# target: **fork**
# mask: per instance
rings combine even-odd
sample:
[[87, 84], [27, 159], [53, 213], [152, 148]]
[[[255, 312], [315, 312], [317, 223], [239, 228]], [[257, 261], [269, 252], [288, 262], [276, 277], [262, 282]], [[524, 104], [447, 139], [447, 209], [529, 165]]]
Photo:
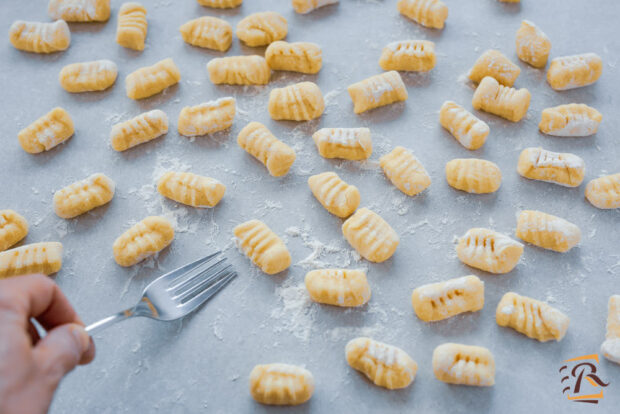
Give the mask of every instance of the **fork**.
[[106, 328], [118, 322], [136, 316], [141, 316], [163, 321], [175, 320], [185, 316], [194, 311], [232, 280], [237, 274], [230, 264], [226, 264], [226, 258], [218, 251], [172, 271], [158, 278], [149, 284], [144, 290], [141, 300], [133, 307], [103, 319], [86, 327], [86, 331], [93, 335]]

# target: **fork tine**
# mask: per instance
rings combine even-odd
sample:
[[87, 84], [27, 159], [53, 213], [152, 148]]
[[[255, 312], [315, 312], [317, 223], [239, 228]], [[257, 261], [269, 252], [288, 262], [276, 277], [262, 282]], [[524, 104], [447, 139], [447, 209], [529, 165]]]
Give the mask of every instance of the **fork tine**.
[[196, 308], [201, 305], [208, 300], [225, 286], [233, 279], [237, 276], [237, 273], [233, 271], [233, 272], [228, 274], [227, 276], [203, 291], [185, 303], [180, 306], [188, 313], [192, 311]]
[[233, 266], [229, 264], [223, 268], [216, 271], [209, 272], [205, 272], [200, 279], [197, 278], [195, 283], [191, 286], [175, 295], [174, 299], [183, 302], [188, 300], [213, 284], [217, 282], [230, 273]]
[[210, 262], [205, 262], [193, 269], [189, 271], [182, 277], [180, 277], [171, 283], [167, 290], [172, 292], [173, 296], [181, 293], [192, 287], [196, 282], [196, 280], [207, 274], [217, 273], [218, 267], [227, 261], [226, 257], [222, 256], [214, 263]]
[[189, 271], [202, 264], [209, 261], [221, 253], [221, 251], [216, 251], [218, 252], [208, 255], [188, 264], [173, 270], [167, 273], [156, 279], [156, 281], [161, 279], [166, 280], [172, 282], [176, 280], [184, 275]]

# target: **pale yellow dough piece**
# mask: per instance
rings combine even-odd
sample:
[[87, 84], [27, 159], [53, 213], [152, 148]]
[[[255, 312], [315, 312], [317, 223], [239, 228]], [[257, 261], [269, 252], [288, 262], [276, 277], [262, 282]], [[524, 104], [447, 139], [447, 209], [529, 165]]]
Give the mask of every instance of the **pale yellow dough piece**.
[[225, 51], [229, 49], [232, 43], [232, 26], [224, 20], [210, 16], [205, 16], [191, 20], [182, 25], [179, 29], [183, 39], [187, 43], [196, 46], [221, 51]]
[[433, 370], [436, 378], [441, 381], [447, 383], [460, 385], [479, 386], [493, 386], [495, 383], [495, 364], [493, 355], [488, 349], [483, 347], [452, 343], [446, 343], [437, 346], [433, 352], [432, 361]]
[[540, 131], [549, 135], [567, 137], [576, 137], [589, 136], [595, 134], [602, 119], [602, 114], [595, 109], [584, 104], [577, 104], [573, 103], [544, 109], [542, 112], [541, 119], [539, 126]]
[[67, 219], [74, 218], [91, 210], [106, 204], [112, 200], [115, 190], [115, 182], [103, 174], [98, 173], [92, 175], [85, 179], [76, 182], [55, 192], [53, 199], [54, 212], [60, 217]]
[[271, 119], [278, 120], [307, 121], [320, 117], [323, 114], [325, 107], [323, 96], [318, 86], [312, 82], [301, 82], [285, 87], [272, 89], [269, 96], [268, 108]]
[[118, 13], [118, 20], [116, 36], [116, 42], [121, 46], [139, 51], [143, 50], [147, 33], [148, 23], [146, 18], [147, 12], [146, 8], [142, 4], [135, 2], [127, 2], [122, 5]]
[[135, 100], [149, 97], [161, 92], [165, 89], [179, 82], [181, 75], [177, 67], [171, 58], [167, 58], [151, 66], [141, 68], [127, 75], [125, 82], [128, 97]]
[[551, 47], [551, 43], [547, 35], [543, 32], [532, 22], [527, 20], [523, 20], [516, 34], [516, 52], [519, 59], [536, 68], [543, 68], [546, 66]]
[[445, 101], [440, 110], [440, 124], [451, 133], [458, 142], [466, 148], [470, 150], [476, 150], [483, 146], [490, 131], [488, 124], [478, 118], [461, 106], [452, 101]]
[[502, 274], [510, 272], [517, 264], [523, 252], [523, 245], [507, 236], [489, 229], [481, 228], [472, 228], [466, 232], [466, 234], [459, 239], [456, 248], [456, 252], [459, 259], [464, 263], [472, 267], [496, 274]]
[[397, 145], [390, 153], [383, 155], [380, 159], [380, 165], [388, 179], [401, 191], [409, 196], [413, 196], [423, 191], [431, 185], [431, 179], [424, 167], [414, 154], [403, 147]]
[[185, 136], [199, 136], [209, 134], [227, 129], [231, 127], [236, 113], [236, 100], [230, 96], [190, 107], [184, 107], [180, 113], [178, 120], [178, 133]]
[[295, 151], [290, 147], [275, 137], [263, 124], [256, 122], [251, 122], [239, 132], [237, 141], [238, 145], [265, 165], [271, 175], [275, 177], [286, 175], [294, 162], [296, 157]]
[[426, 27], [440, 29], [444, 28], [444, 23], [448, 16], [448, 7], [441, 0], [400, 0], [397, 4], [397, 8], [400, 13], [412, 20]]
[[59, 75], [59, 81], [62, 87], [67, 91], [73, 93], [96, 91], [101, 91], [110, 87], [115, 83], [117, 76], [117, 65], [113, 62], [109, 60], [100, 60], [87, 62], [70, 64], [63, 67]]
[[307, 273], [305, 277], [305, 286], [312, 300], [319, 303], [343, 307], [355, 307], [363, 305], [368, 302], [371, 296], [371, 291], [364, 270], [342, 269], [319, 269]]
[[313, 194], [323, 207], [332, 214], [342, 218], [347, 218], [356, 210], [360, 202], [360, 194], [357, 186], [346, 184], [335, 172], [325, 172], [323, 173], [311, 176], [308, 180], [308, 184]]
[[378, 386], [393, 390], [394, 389], [400, 389], [408, 387], [414, 380], [417, 372], [418, 365], [405, 351], [395, 346], [380, 342], [367, 337], [358, 337], [348, 342], [345, 348], [345, 354], [348, 364], [353, 368], [362, 373], [371, 381]]
[[546, 249], [561, 252], [567, 252], [578, 244], [581, 238], [581, 232], [578, 226], [563, 219], [543, 212], [531, 210], [524, 210], [519, 213], [517, 217], [517, 223], [516, 236], [527, 242]]
[[198, 4], [207, 7], [224, 9], [227, 8], [234, 8], [240, 6], [243, 2], [243, 0], [197, 0]]
[[295, 11], [300, 14], [306, 14], [319, 8], [322, 7], [333, 4], [337, 4], [340, 0], [292, 0], [292, 6]]
[[69, 114], [63, 108], [57, 107], [44, 115], [22, 130], [18, 133], [18, 137], [20, 144], [25, 151], [32, 154], [40, 153], [44, 151], [47, 151], [68, 140], [74, 134], [74, 124]]
[[558, 153], [545, 150], [539, 147], [537, 148], [530, 147], [523, 150], [519, 157], [517, 170], [520, 175], [526, 178], [553, 183], [568, 187], [577, 187], [582, 183], [585, 173], [585, 164], [584, 160], [574, 154], [566, 153]]
[[352, 101], [354, 105], [354, 112], [358, 114], [366, 111], [372, 109], [398, 102], [407, 100], [408, 96], [407, 90], [398, 72], [394, 71], [390, 71], [379, 75], [376, 75], [351, 85], [347, 89]]
[[108, 20], [110, 16], [110, 0], [50, 0], [48, 4], [48, 14], [54, 19], [62, 19], [68, 22], [104, 22]]
[[585, 192], [585, 197], [591, 204], [600, 209], [611, 209], [620, 208], [620, 173], [616, 173], [616, 174], [604, 176], [592, 180], [587, 184]]
[[111, 145], [114, 150], [119, 151], [123, 151], [154, 139], [168, 132], [168, 117], [162, 110], [153, 110], [141, 114], [133, 118], [113, 126], [110, 135]]
[[163, 196], [183, 204], [199, 208], [209, 208], [214, 207], [218, 204], [225, 194], [226, 188], [222, 183], [215, 179], [186, 172], [175, 172], [171, 171], [166, 173], [158, 180], [157, 187], [158, 192]]
[[285, 38], [287, 34], [287, 20], [278, 13], [269, 11], [251, 14], [240, 21], [236, 27], [236, 34], [238, 38], [248, 46], [252, 47], [265, 46], [275, 41]]
[[345, 221], [342, 226], [342, 231], [345, 238], [354, 249], [364, 258], [372, 262], [380, 263], [389, 259], [394, 253], [399, 243], [399, 236], [389, 224], [380, 216], [367, 208], [361, 208]]
[[28, 233], [29, 228], [28, 223], [25, 218], [13, 210], [7, 209], [5, 210], [0, 210], [0, 252], [1, 252], [9, 248], [25, 238]]
[[443, 320], [458, 314], [466, 312], [475, 312], [481, 310], [484, 305], [484, 283], [477, 277], [473, 275], [461, 277], [447, 280], [442, 282], [424, 285], [413, 290], [412, 297], [412, 306], [418, 318], [426, 322]]
[[116, 239], [113, 245], [113, 250], [115, 259], [118, 264], [125, 267], [131, 266], [159, 252], [169, 245], [174, 240], [174, 229], [172, 225], [166, 218], [158, 216], [149, 216], [144, 219], [133, 226]]
[[424, 72], [429, 71], [434, 68], [436, 62], [435, 43], [424, 40], [405, 40], [390, 43], [383, 48], [379, 63], [382, 69], [388, 71], [392, 70], [399, 71], [411, 71]]
[[601, 353], [609, 360], [618, 364], [620, 364], [620, 295], [613, 295], [609, 298], [608, 307], [608, 312], [606, 330], [606, 338], [601, 347]]
[[254, 400], [262, 404], [271, 405], [297, 405], [302, 404], [310, 399], [314, 391], [314, 379], [311, 373], [307, 370], [298, 366], [280, 363], [271, 363], [273, 364], [256, 365], [251, 372], [250, 377], [250, 392]]
[[290, 43], [283, 41], [275, 41], [268, 46], [265, 52], [265, 58], [270, 68], [276, 70], [290, 71], [310, 74], [314, 74], [319, 72], [322, 66], [322, 52], [320, 46], [314, 43], [308, 42], [302, 42]]
[[10, 43], [17, 49], [29, 52], [38, 53], [51, 53], [65, 50], [70, 46], [71, 38], [69, 27], [64, 20], [58, 20], [52, 23], [34, 22], [17, 20], [11, 26], [9, 32]]
[[221, 58], [215, 58], [209, 61], [207, 65], [207, 69], [211, 82], [215, 84], [246, 85], [263, 85], [269, 82], [271, 71], [265, 59], [260, 56], [253, 55], [251, 56], [233, 56]]
[[517, 65], [510, 61], [507, 57], [497, 50], [490, 49], [484, 52], [475, 62], [468, 75], [469, 79], [478, 84], [484, 77], [489, 76], [497, 80], [500, 84], [511, 87], [519, 75], [521, 70]]
[[501, 117], [513, 122], [519, 122], [526, 114], [530, 104], [531, 96], [530, 92], [526, 88], [516, 89], [501, 85], [492, 77], [488, 76], [482, 79], [475, 92], [472, 99], [472, 106], [477, 110], [481, 110]]
[[286, 270], [291, 265], [291, 256], [284, 242], [264, 223], [258, 220], [250, 220], [235, 227], [233, 231], [238, 243], [239, 247], [249, 259], [265, 273], [272, 275]]
[[541, 342], [546, 342], [553, 339], [557, 341], [561, 341], [565, 335], [569, 325], [570, 319], [565, 314], [543, 302], [527, 297], [519, 295], [513, 292], [508, 292], [502, 298], [498, 304], [496, 311], [496, 321], [498, 325], [511, 328], [531, 338], [536, 339]]
[[552, 60], [547, 73], [547, 81], [552, 88], [559, 91], [572, 89], [590, 85], [596, 82], [601, 77], [603, 66], [602, 59], [596, 54], [590, 52], [585, 54], [559, 57]]
[[497, 165], [490, 161], [479, 159], [469, 158], [467, 159], [455, 159], [448, 162], [445, 168], [446, 179], [449, 185], [456, 189], [470, 193], [479, 194], [493, 193], [499, 189], [501, 185], [502, 176], [501, 171]]
[[21, 246], [13, 249], [0, 252], [0, 279], [16, 276], [38, 273], [49, 275], [58, 272], [62, 266], [62, 257], [63, 247], [60, 242], [41, 242]]
[[340, 158], [350, 160], [361, 160], [368, 159], [372, 153], [372, 142], [369, 128], [323, 128], [313, 133], [313, 139], [321, 156], [325, 158]]

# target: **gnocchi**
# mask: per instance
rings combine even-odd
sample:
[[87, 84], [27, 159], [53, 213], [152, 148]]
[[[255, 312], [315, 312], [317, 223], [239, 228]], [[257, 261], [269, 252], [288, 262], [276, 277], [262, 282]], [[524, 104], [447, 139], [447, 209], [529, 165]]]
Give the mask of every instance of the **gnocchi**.
[[73, 218], [110, 202], [114, 195], [115, 189], [115, 182], [103, 174], [98, 173], [92, 175], [85, 179], [74, 183], [55, 192], [53, 199], [54, 212], [60, 217], [67, 219]]
[[551, 47], [551, 43], [547, 35], [543, 32], [533, 23], [527, 20], [523, 20], [516, 34], [516, 52], [519, 59], [536, 68], [543, 68], [546, 66]]
[[368, 302], [371, 296], [371, 291], [364, 270], [340, 269], [319, 269], [307, 273], [305, 277], [305, 286], [312, 300], [319, 303], [343, 307], [355, 307], [363, 305]]
[[113, 126], [110, 134], [111, 146], [116, 151], [124, 151], [128, 149], [155, 139], [168, 132], [168, 117], [162, 110], [153, 110], [141, 114], [133, 118]]
[[452, 279], [442, 282], [424, 285], [413, 290], [412, 297], [412, 306], [418, 318], [426, 322], [443, 320], [458, 314], [466, 312], [475, 312], [481, 310], [484, 305], [484, 283], [476, 276], [471, 275]]
[[359, 209], [343, 223], [342, 228], [343, 235], [350, 245], [364, 258], [372, 262], [380, 263], [389, 259], [394, 253], [399, 243], [399, 236], [389, 224], [381, 217], [376, 213], [366, 208]]
[[292, 4], [293, 8], [297, 13], [302, 14], [306, 14], [318, 8], [333, 4], [337, 4], [340, 0], [292, 0]]
[[146, 17], [147, 13], [146, 9], [142, 4], [135, 2], [127, 2], [122, 5], [118, 13], [118, 20], [116, 36], [116, 42], [123, 47], [141, 51], [144, 49], [147, 32], [148, 24]]
[[76, 63], [64, 66], [59, 75], [59, 81], [62, 87], [67, 91], [73, 93], [96, 91], [101, 91], [110, 87], [115, 83], [117, 76], [117, 67], [115, 63], [109, 60], [99, 60], [90, 62]]
[[596, 54], [590, 52], [585, 54], [559, 57], [552, 60], [547, 73], [547, 81], [552, 88], [559, 91], [572, 89], [587, 86], [596, 82], [601, 75], [603, 66], [601, 57]]
[[361, 160], [368, 159], [372, 153], [372, 142], [369, 128], [322, 128], [313, 134], [313, 139], [321, 156], [325, 158], [340, 158], [350, 160]]
[[267, 168], [270, 174], [275, 177], [286, 175], [294, 162], [296, 157], [295, 151], [290, 147], [275, 137], [263, 124], [256, 122], [251, 122], [239, 132], [237, 141], [238, 145], [257, 159]]
[[466, 232], [466, 234], [459, 239], [456, 248], [456, 252], [459, 259], [467, 265], [490, 273], [499, 274], [503, 274], [512, 271], [517, 264], [523, 252], [524, 245], [500, 233], [484, 228], [472, 228]]
[[251, 372], [250, 377], [250, 392], [254, 400], [262, 404], [271, 405], [297, 405], [302, 404], [310, 399], [314, 391], [314, 380], [312, 374], [307, 370], [298, 366], [280, 363], [271, 363], [273, 364], [256, 365]]
[[267, 63], [271, 69], [276, 70], [290, 71], [311, 74], [315, 74], [319, 72], [322, 66], [322, 52], [320, 46], [314, 43], [304, 42], [289, 43], [284, 41], [275, 41], [268, 46], [265, 52], [265, 58]]
[[448, 16], [448, 7], [441, 0], [400, 0], [397, 4], [397, 8], [400, 13], [423, 26], [431, 28], [442, 29]]
[[582, 183], [585, 173], [585, 162], [579, 157], [573, 154], [567, 153], [559, 153], [553, 152], [539, 148], [530, 147], [523, 150], [519, 157], [517, 169], [518, 173], [522, 176], [529, 179], [549, 182], [568, 187], [577, 187]]
[[578, 226], [563, 219], [555, 216], [538, 211], [528, 210], [524, 210], [519, 213], [517, 217], [517, 223], [516, 236], [527, 242], [546, 249], [561, 252], [567, 252], [579, 243], [581, 236], [581, 232]]
[[182, 37], [185, 42], [194, 46], [216, 50], [224, 52], [228, 50], [232, 43], [232, 26], [224, 20], [210, 16], [205, 16], [191, 20], [182, 25], [179, 29]]
[[605, 340], [601, 346], [601, 353], [609, 360], [620, 364], [620, 295], [613, 295], [609, 298]]
[[490, 161], [480, 159], [470, 158], [468, 159], [455, 159], [448, 162], [445, 168], [446, 179], [449, 185], [456, 189], [470, 193], [479, 194], [493, 193], [499, 189], [501, 185], [502, 177], [501, 171], [497, 165]]
[[436, 62], [435, 45], [433, 42], [424, 40], [406, 40], [389, 43], [383, 50], [379, 62], [380, 67], [384, 70], [408, 71], [427, 72], [434, 68]]
[[70, 31], [67, 23], [63, 20], [58, 20], [52, 23], [23, 21], [19, 20], [14, 22], [11, 26], [9, 32], [10, 43], [17, 49], [29, 52], [38, 53], [51, 53], [65, 50], [70, 46], [71, 38]]
[[50, 0], [48, 4], [48, 14], [54, 19], [62, 19], [68, 22], [104, 22], [108, 20], [110, 16], [110, 0]]
[[576, 137], [587, 136], [595, 134], [602, 119], [602, 114], [595, 109], [583, 104], [577, 104], [573, 103], [544, 109], [542, 112], [541, 120], [539, 124], [540, 131], [548, 135], [568, 137]]
[[371, 381], [376, 385], [382, 387], [389, 389], [400, 389], [408, 387], [414, 380], [417, 372], [418, 365], [405, 351], [397, 347], [371, 339], [367, 337], [358, 337], [348, 342], [345, 348], [345, 353], [348, 364], [356, 370], [361, 372]]
[[398, 72], [394, 71], [390, 71], [379, 75], [376, 75], [351, 85], [347, 89], [352, 101], [354, 105], [354, 112], [358, 114], [366, 111], [372, 109], [398, 102], [407, 100], [408, 96], [407, 90]]
[[495, 364], [493, 355], [488, 349], [483, 347], [452, 343], [446, 343], [437, 346], [433, 352], [432, 361], [433, 370], [436, 378], [441, 381], [447, 383], [460, 385], [481, 386], [493, 386], [495, 383]]
[[252, 55], [253, 56], [235, 56], [220, 58], [215, 58], [209, 61], [207, 65], [207, 69], [211, 82], [215, 84], [246, 85], [263, 85], [269, 82], [271, 71], [264, 57]]
[[25, 218], [13, 210], [5, 209], [7, 210], [0, 210], [0, 252], [4, 251], [19, 242], [27, 236], [29, 228], [28, 223]]
[[604, 176], [592, 180], [587, 184], [585, 192], [585, 197], [591, 204], [600, 209], [609, 209], [620, 208], [620, 173], [616, 173], [616, 174]]
[[158, 180], [157, 187], [158, 192], [163, 196], [183, 204], [200, 208], [216, 206], [224, 196], [226, 188], [222, 183], [215, 179], [194, 174], [187, 172], [175, 172], [171, 171], [166, 173]]
[[553, 339], [557, 341], [561, 341], [565, 335], [569, 325], [570, 319], [565, 314], [543, 302], [527, 297], [519, 295], [513, 292], [508, 292], [502, 298], [498, 304], [496, 311], [496, 321], [499, 326], [508, 327], [531, 338], [536, 339], [541, 342], [546, 342]]
[[326, 172], [309, 177], [308, 184], [314, 196], [328, 212], [342, 218], [349, 217], [357, 208], [360, 202], [360, 194], [357, 186], [346, 184], [335, 172]]
[[226, 8], [234, 8], [240, 6], [243, 2], [243, 0], [197, 0], [198, 4], [208, 7], [225, 9]]
[[62, 257], [63, 247], [61, 243], [57, 242], [41, 242], [21, 246], [13, 249], [0, 252], [0, 279], [16, 276], [38, 273], [49, 275], [58, 272], [62, 266]]
[[279, 273], [287, 269], [291, 263], [291, 256], [284, 242], [264, 223], [258, 220], [250, 220], [235, 227], [233, 231], [238, 243], [239, 247], [249, 259], [265, 273], [272, 275]]
[[445, 101], [440, 110], [440, 124], [451, 133], [458, 142], [466, 148], [470, 150], [476, 150], [483, 146], [490, 131], [488, 124], [478, 118], [461, 106], [452, 101]]
[[185, 136], [197, 136], [204, 135], [227, 129], [231, 127], [236, 113], [236, 103], [234, 98], [230, 97], [225, 97], [217, 100], [204, 103], [190, 107], [185, 107], [181, 110], [178, 121], [178, 133]]
[[275, 41], [285, 38], [288, 30], [287, 25], [287, 21], [281, 14], [274, 12], [258, 12], [250, 15], [241, 20], [236, 27], [236, 34], [239, 39], [248, 46], [252, 47], [265, 46]]
[[431, 178], [421, 163], [414, 154], [403, 147], [397, 145], [390, 153], [383, 155], [380, 159], [380, 165], [388, 179], [401, 191], [407, 195], [413, 196], [423, 191], [431, 185]]
[[282, 88], [276, 88], [271, 91], [269, 96], [268, 109], [270, 115], [272, 119], [277, 120], [307, 121], [320, 117], [323, 114], [325, 107], [323, 96], [318, 86], [312, 82], [301, 82]]
[[477, 110], [481, 110], [496, 115], [513, 122], [519, 122], [526, 114], [530, 104], [531, 96], [530, 92], [524, 88], [518, 90], [510, 87], [501, 85], [493, 77], [487, 76], [482, 79], [475, 92], [472, 99], [472, 106]]
[[147, 98], [161, 92], [165, 89], [178, 83], [181, 78], [179, 70], [171, 58], [167, 58], [151, 66], [141, 68], [129, 74], [125, 80], [126, 88], [128, 97], [135, 100]]
[[115, 261], [121, 266], [126, 267], [134, 265], [147, 258], [158, 253], [169, 245], [174, 240], [174, 229], [172, 225], [166, 218], [159, 216], [149, 216], [134, 225], [117, 238], [113, 244], [113, 250]]
[[57, 107], [38, 119], [18, 133], [18, 139], [22, 148], [29, 153], [34, 154], [49, 150], [63, 143], [73, 135], [74, 131], [74, 126], [73, 121], [68, 113], [63, 108]]
[[517, 65], [510, 61], [507, 57], [497, 50], [490, 49], [484, 52], [475, 62], [468, 75], [469, 79], [478, 84], [484, 77], [489, 76], [497, 80], [500, 84], [511, 87], [514, 83], [520, 73], [520, 69]]

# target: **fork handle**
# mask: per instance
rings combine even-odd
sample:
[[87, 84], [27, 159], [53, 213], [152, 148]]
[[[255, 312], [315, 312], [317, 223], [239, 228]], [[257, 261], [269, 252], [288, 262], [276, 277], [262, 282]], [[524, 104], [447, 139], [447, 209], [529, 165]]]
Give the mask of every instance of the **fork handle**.
[[129, 309], [100, 320], [86, 327], [86, 331], [92, 336], [97, 333], [110, 326], [120, 321], [128, 319], [134, 315], [133, 309]]

